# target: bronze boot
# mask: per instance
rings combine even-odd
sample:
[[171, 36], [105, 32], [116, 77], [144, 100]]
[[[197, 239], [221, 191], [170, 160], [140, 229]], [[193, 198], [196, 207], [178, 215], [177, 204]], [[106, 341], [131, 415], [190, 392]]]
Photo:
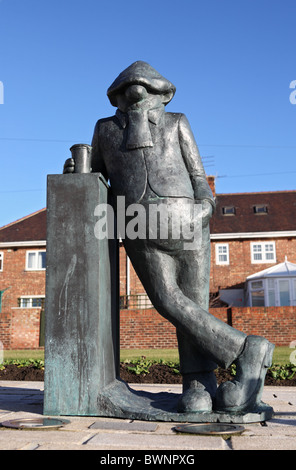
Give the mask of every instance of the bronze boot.
[[272, 357], [274, 345], [263, 337], [250, 335], [246, 339], [243, 351], [234, 363], [236, 364], [236, 375], [234, 380], [222, 383], [218, 388], [215, 399], [215, 406], [216, 410], [236, 413], [241, 412], [250, 412], [256, 409], [260, 405], [264, 382], [267, 370], [272, 364]]
[[178, 403], [178, 412], [190, 413], [197, 412], [212, 412], [212, 397], [214, 397], [217, 389], [216, 377], [213, 371], [208, 371], [206, 372], [202, 372], [186, 374], [183, 375], [183, 393]]

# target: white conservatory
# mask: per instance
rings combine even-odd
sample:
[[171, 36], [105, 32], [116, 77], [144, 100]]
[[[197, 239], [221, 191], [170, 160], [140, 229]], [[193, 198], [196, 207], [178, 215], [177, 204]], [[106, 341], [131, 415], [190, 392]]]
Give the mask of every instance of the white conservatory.
[[296, 264], [290, 263], [285, 258], [285, 261], [277, 265], [254, 274], [247, 277], [246, 282], [246, 305], [254, 307], [257, 306], [296, 306]]

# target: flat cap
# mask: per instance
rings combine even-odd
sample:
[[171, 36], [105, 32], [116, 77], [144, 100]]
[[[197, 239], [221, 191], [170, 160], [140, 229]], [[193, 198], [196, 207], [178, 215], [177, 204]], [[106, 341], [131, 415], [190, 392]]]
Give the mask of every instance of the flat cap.
[[171, 82], [162, 76], [151, 66], [147, 63], [142, 61], [136, 61], [123, 71], [119, 75], [114, 81], [107, 91], [107, 95], [112, 105], [117, 107], [116, 100], [116, 96], [124, 91], [125, 88], [133, 84], [139, 84], [145, 86], [147, 90], [158, 94], [162, 94], [172, 92], [171, 98], [164, 104], [167, 104], [174, 96], [176, 88]]

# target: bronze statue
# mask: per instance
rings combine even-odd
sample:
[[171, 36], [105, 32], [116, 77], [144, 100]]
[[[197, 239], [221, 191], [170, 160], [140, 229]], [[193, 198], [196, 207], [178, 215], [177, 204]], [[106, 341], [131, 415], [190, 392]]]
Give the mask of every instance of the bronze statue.
[[[193, 207], [197, 205], [200, 210], [201, 220], [198, 245], [193, 249], [186, 249], [182, 237], [176, 239], [170, 233], [166, 239], [145, 237], [132, 239], [125, 237], [123, 241], [127, 253], [152, 303], [159, 313], [177, 327], [181, 371], [183, 378], [183, 391], [178, 406], [179, 412], [210, 412], [214, 410], [237, 412], [250, 411], [259, 405], [267, 367], [271, 365], [273, 346], [264, 338], [257, 336], [248, 336], [219, 320], [208, 312], [210, 260], [210, 244], [209, 221], [215, 208], [215, 201], [208, 184], [198, 149], [189, 124], [184, 114], [166, 112], [165, 107], [172, 99], [175, 93], [175, 86], [145, 62], [137, 61], [124, 70], [109, 87], [107, 94], [111, 104], [117, 108], [116, 115], [97, 121], [92, 142], [91, 172], [100, 172], [109, 180], [114, 201], [119, 195], [125, 198], [126, 208], [133, 204], [141, 204], [147, 212], [151, 206], [165, 204], [169, 209], [170, 218], [183, 216], [183, 224], [190, 226], [195, 224]], [[227, 369], [234, 362], [238, 368], [235, 381], [225, 383], [217, 387], [214, 371], [218, 365]], [[75, 172], [74, 159], [68, 159], [64, 167], [64, 173]]]

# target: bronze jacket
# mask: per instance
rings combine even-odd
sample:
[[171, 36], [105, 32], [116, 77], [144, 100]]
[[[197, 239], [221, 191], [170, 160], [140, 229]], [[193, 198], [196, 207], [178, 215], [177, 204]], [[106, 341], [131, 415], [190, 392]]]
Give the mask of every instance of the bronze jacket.
[[166, 113], [163, 107], [149, 111], [149, 125], [153, 143], [153, 147], [138, 148], [130, 150], [126, 148], [128, 120], [127, 116], [119, 111], [114, 116], [99, 120], [96, 125], [92, 142], [92, 172], [101, 172], [105, 178], [110, 180], [111, 189], [114, 196], [125, 196], [126, 205], [140, 202], [145, 194], [148, 183], [153, 191], [160, 197], [185, 197], [200, 201], [205, 199], [210, 201], [214, 208], [215, 204], [211, 190], [208, 184], [197, 146], [186, 116], [179, 113]]

